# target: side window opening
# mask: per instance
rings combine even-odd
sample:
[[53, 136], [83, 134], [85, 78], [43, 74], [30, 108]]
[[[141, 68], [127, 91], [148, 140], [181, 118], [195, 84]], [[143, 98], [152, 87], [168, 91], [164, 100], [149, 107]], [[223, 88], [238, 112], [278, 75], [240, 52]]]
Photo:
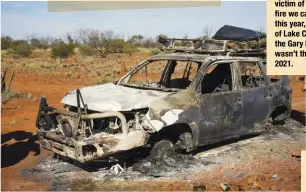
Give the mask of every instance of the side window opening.
[[129, 84], [142, 85], [157, 85], [160, 80], [161, 79], [164, 68], [166, 68], [168, 61], [166, 60], [159, 60], [151, 62], [143, 67], [138, 71], [134, 74], [132, 75], [128, 82]]
[[232, 91], [232, 80], [231, 63], [219, 63], [221, 64], [216, 64], [209, 67], [201, 83], [201, 88], [202, 94], [212, 93], [221, 92], [227, 92]]
[[248, 89], [250, 88], [263, 87], [265, 83], [264, 77], [260, 68], [257, 62], [240, 61], [238, 64], [239, 65], [241, 77], [242, 87]]
[[155, 60], [157, 61], [152, 61], [140, 69], [134, 74], [131, 77], [127, 83], [128, 84], [138, 85], [150, 87], [169, 88], [186, 89], [194, 79], [201, 64], [200, 62], [189, 61], [169, 60]]
[[173, 88], [187, 88], [196, 76], [198, 70], [199, 64], [196, 63], [191, 61], [172, 61], [172, 67], [170, 64], [170, 72], [168, 81], [166, 87]]

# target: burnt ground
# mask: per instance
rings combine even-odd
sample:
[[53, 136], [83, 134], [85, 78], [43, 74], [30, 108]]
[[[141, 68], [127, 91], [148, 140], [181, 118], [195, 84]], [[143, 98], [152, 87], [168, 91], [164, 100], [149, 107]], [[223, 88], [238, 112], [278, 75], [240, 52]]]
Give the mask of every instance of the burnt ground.
[[[199, 149], [193, 154], [179, 154], [170, 150], [166, 154], [161, 157], [150, 155], [143, 149], [136, 150], [125, 154], [128, 160], [120, 160], [117, 162], [108, 162], [101, 160], [84, 165], [57, 157], [49, 158], [41, 161], [33, 168], [20, 170], [21, 175], [31, 180], [50, 183], [49, 190], [135, 190], [153, 189], [152, 188], [155, 181], [173, 182], [174, 187], [179, 181], [178, 189], [185, 190], [211, 190], [219, 187], [215, 180], [213, 186], [211, 183], [214, 178], [220, 180], [220, 184], [224, 184], [233, 190], [274, 190], [273, 185], [265, 186], [266, 180], [277, 181], [281, 181], [283, 186], [275, 185], [281, 189], [291, 190], [292, 180], [300, 179], [297, 173], [297, 178], [286, 178], [286, 174], [282, 175], [279, 171], [272, 170], [286, 165], [285, 161], [295, 161], [298, 167], [300, 159], [299, 155], [291, 156], [296, 152], [291, 149], [305, 149], [305, 127], [299, 122], [293, 119], [289, 119], [282, 125], [276, 125], [269, 128], [266, 133], [258, 136], [248, 137], [203, 147]], [[261, 175], [250, 181], [248, 180], [252, 173], [253, 161], [257, 161], [259, 169], [264, 167], [264, 163], [271, 158], [283, 163], [266, 170], [266, 174]], [[110, 168], [114, 164], [120, 164], [125, 170], [116, 174]], [[223, 171], [222, 176], [218, 177], [214, 175], [220, 166], [228, 168]], [[244, 185], [236, 183], [232, 180], [241, 180], [242, 184], [245, 179], [250, 183]], [[299, 171], [294, 166], [288, 170]], [[211, 178], [202, 180], [201, 177]], [[138, 184], [145, 182], [146, 184]]]

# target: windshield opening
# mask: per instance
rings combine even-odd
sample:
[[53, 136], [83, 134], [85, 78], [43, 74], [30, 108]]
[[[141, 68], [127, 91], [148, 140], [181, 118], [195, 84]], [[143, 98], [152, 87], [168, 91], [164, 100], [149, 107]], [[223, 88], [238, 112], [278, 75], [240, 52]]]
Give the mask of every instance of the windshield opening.
[[148, 61], [141, 64], [133, 70], [119, 82], [121, 83], [119, 84], [128, 85], [146, 87], [150, 88], [173, 89], [186, 89], [191, 83], [195, 77], [199, 68], [200, 68], [201, 62], [190, 61], [172, 60], [154, 60], [152, 61]]

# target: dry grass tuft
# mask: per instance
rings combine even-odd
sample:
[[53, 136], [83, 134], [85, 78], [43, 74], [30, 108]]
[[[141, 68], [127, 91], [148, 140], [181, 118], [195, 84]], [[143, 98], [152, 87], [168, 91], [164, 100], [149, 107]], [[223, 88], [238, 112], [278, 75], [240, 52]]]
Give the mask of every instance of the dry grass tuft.
[[17, 92], [9, 90], [1, 94], [1, 100], [2, 104], [6, 103], [8, 101], [13, 98], [21, 98], [21, 94]]

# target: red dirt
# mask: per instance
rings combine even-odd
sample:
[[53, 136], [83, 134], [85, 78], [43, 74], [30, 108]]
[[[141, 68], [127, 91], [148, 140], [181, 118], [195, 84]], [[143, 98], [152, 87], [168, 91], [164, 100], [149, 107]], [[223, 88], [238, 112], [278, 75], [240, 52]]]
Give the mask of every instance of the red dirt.
[[[49, 104], [56, 107], [61, 107], [60, 102], [63, 95], [70, 90], [85, 85], [64, 79], [60, 80], [51, 76], [31, 75], [16, 75], [12, 84], [12, 89], [17, 90], [22, 93], [30, 93], [36, 96], [37, 100], [31, 99], [13, 99], [4, 104], [2, 112], [2, 120], [1, 124], [2, 128], [1, 132], [2, 136], [2, 144], [3, 142], [3, 135], [11, 133], [8, 137], [9, 141], [2, 146], [2, 164], [7, 161], [6, 158], [13, 158], [16, 164], [2, 168], [1, 167], [2, 181], [2, 190], [44, 190], [47, 186], [46, 184], [23, 180], [25, 178], [20, 178], [18, 172], [21, 169], [34, 166], [38, 161], [46, 156], [52, 154], [42, 149], [39, 156], [34, 156], [33, 148], [36, 148], [38, 144], [29, 142], [28, 133], [36, 133], [35, 122], [39, 103], [39, 99], [42, 95], [46, 96]], [[17, 155], [23, 150], [24, 155]], [[9, 146], [4, 147], [5, 144]], [[5, 157], [9, 155], [11, 157]]]
[[[17, 73], [12, 84], [12, 89], [24, 93], [30, 93], [36, 96], [36, 99], [22, 99], [14, 98], [3, 105], [1, 126], [2, 142], [2, 161], [9, 164], [5, 167], [1, 168], [2, 180], [2, 190], [46, 190], [48, 186], [46, 183], [34, 182], [21, 177], [19, 173], [21, 169], [33, 167], [38, 161], [53, 154], [44, 150], [37, 150], [37, 142], [30, 141], [31, 133], [35, 134], [36, 130], [35, 123], [39, 99], [42, 95], [46, 96], [49, 104], [55, 107], [61, 107], [60, 101], [64, 94], [70, 90], [87, 85], [79, 81], [69, 79], [43, 75], [34, 74], [25, 74]], [[300, 190], [300, 174], [301, 167], [300, 162], [290, 159], [283, 161], [276, 159], [265, 159], [264, 157], [260, 163], [252, 162], [248, 165], [241, 165], [241, 167], [235, 167], [236, 171], [246, 170], [247, 169], [254, 175], [242, 180], [224, 177], [224, 170], [230, 168], [221, 167], [214, 171], [214, 175], [196, 175], [197, 179], [200, 183], [213, 183], [207, 186], [210, 190], [220, 190], [219, 186], [215, 183], [226, 182], [232, 185], [233, 190], [245, 189], [246, 190], [259, 190], [263, 188], [273, 190]], [[293, 93], [293, 109], [300, 112], [305, 113], [305, 95], [301, 90], [303, 82], [292, 81]], [[162, 183], [155, 183], [161, 187], [154, 189], [174, 190], [180, 187], [171, 183], [166, 187], [162, 187]], [[271, 179], [271, 173], [279, 175], [280, 179], [276, 180]], [[35, 153], [41, 153], [36, 156]]]
[[[213, 191], [220, 190], [220, 183], [224, 183], [228, 184], [233, 191], [239, 191], [268, 190], [277, 191], [281, 190], [290, 191], [300, 191], [301, 173], [301, 166], [299, 162], [289, 157], [285, 160], [273, 159], [268, 159], [265, 157], [261, 157], [256, 159], [256, 161], [245, 164], [236, 165], [235, 167], [224, 166], [220, 166], [214, 170], [214, 175], [208, 175], [205, 173], [198, 174], [193, 177], [198, 181], [198, 185], [204, 184], [208, 189]], [[248, 173], [249, 176], [243, 179], [236, 179], [227, 175], [226, 173]]]

